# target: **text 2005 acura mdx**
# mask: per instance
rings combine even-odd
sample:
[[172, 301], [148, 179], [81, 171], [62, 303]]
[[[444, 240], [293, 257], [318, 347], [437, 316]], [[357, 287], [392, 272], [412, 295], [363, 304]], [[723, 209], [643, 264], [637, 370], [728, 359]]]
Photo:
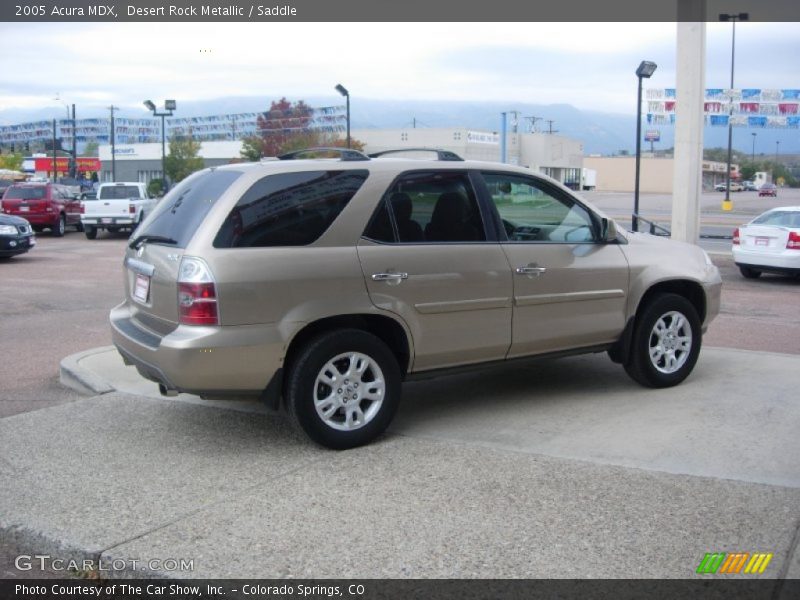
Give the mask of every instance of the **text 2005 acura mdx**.
[[259, 396], [276, 408], [282, 402], [295, 424], [317, 443], [336, 449], [366, 444], [386, 429], [399, 405], [402, 379], [421, 373], [524, 357], [607, 351], [638, 383], [655, 388], [676, 385], [688, 376], [697, 361], [703, 331], [719, 311], [721, 278], [701, 248], [652, 236], [619, 232], [612, 221], [554, 181], [529, 170], [496, 163], [464, 161], [444, 152], [437, 161], [379, 157], [346, 151], [337, 159], [268, 160], [201, 170], [177, 185], [133, 233], [124, 263], [126, 298], [110, 315], [114, 342], [123, 357], [146, 377], [159, 383], [163, 393], [187, 392], [204, 396]]

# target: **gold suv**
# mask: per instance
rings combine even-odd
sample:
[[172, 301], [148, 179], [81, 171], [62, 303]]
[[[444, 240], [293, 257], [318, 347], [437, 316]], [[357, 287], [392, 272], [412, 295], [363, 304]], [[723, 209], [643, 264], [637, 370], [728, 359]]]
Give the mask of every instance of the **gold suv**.
[[109, 314], [115, 344], [124, 358], [167, 394], [186, 392], [206, 397], [259, 396], [274, 408], [285, 407], [293, 422], [314, 441], [335, 449], [366, 444], [385, 430], [397, 410], [403, 379], [459, 367], [525, 358], [605, 351], [639, 383], [652, 387], [673, 386], [687, 377], [697, 361], [703, 331], [719, 311], [721, 278], [705, 252], [696, 246], [619, 230], [613, 221], [555, 181], [530, 170], [497, 163], [464, 161], [448, 152], [438, 152], [436, 161], [341, 152], [337, 159], [304, 158], [298, 153], [260, 162], [200, 170], [176, 186], [133, 233], [124, 263], [127, 298]]

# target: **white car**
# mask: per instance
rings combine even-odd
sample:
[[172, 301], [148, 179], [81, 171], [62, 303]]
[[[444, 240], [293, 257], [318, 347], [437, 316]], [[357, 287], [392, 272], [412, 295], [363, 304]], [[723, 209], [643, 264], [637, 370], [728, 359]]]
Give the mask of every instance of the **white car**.
[[796, 275], [800, 275], [800, 206], [774, 208], [762, 214], [746, 225], [734, 230], [732, 249], [734, 260], [742, 275], [747, 278], [757, 278], [764, 272]]

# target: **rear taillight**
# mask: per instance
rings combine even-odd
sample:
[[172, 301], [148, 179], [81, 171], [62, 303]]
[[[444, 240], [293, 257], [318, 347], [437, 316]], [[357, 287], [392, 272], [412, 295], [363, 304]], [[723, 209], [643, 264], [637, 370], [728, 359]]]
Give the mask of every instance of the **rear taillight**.
[[136, 210], [136, 206], [133, 204], [129, 204], [129, 213], [131, 214], [135, 214]]
[[178, 280], [178, 303], [180, 323], [190, 325], [218, 325], [217, 295], [213, 278], [209, 268], [200, 258], [184, 257], [181, 262]]
[[81, 203], [80, 206], [80, 214], [85, 214], [85, 205]]
[[732, 244], [735, 245], [739, 245], [740, 243], [740, 233], [739, 228], [736, 228], [733, 233], [732, 240]]
[[796, 250], [800, 250], [800, 233], [795, 232], [791, 231], [793, 232], [789, 232], [789, 235], [786, 246], [786, 249]]

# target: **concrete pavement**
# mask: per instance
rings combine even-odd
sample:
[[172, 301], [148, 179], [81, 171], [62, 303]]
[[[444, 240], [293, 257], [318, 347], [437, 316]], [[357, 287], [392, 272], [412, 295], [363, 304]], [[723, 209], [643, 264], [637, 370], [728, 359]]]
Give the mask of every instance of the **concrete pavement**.
[[382, 441], [364, 448], [338, 453], [317, 448], [295, 435], [281, 415], [269, 415], [254, 403], [210, 403], [188, 396], [164, 400], [106, 347], [80, 356], [72, 367], [107, 381], [116, 391], [0, 420], [0, 533], [31, 551], [108, 560], [193, 559], [193, 570], [176, 575], [199, 577], [691, 577], [706, 551], [766, 551], [776, 555], [763, 577], [800, 577], [796, 552], [800, 512], [800, 415], [792, 378], [800, 366], [800, 356], [705, 348], [694, 374], [683, 385], [667, 390], [643, 390], [601, 354], [407, 384], [397, 421]]

